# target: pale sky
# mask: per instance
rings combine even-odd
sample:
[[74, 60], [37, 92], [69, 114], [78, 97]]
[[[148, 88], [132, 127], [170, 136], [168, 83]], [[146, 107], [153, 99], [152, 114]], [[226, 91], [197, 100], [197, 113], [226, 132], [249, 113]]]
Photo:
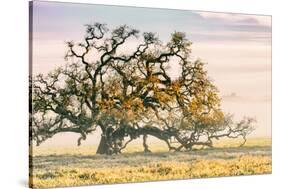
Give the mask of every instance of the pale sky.
[[[271, 136], [271, 16], [256, 15], [221, 13], [181, 10], [112, 6], [79, 4], [35, 1], [33, 9], [33, 74], [42, 73], [46, 73], [57, 67], [66, 63], [63, 58], [66, 51], [65, 41], [73, 40], [78, 41], [83, 38], [85, 29], [83, 25], [97, 22], [106, 23], [108, 28], [112, 29], [119, 25], [126, 24], [143, 32], [155, 32], [163, 42], [167, 42], [172, 32], [177, 31], [186, 32], [187, 38], [193, 42], [192, 49], [192, 58], [195, 59], [199, 58], [207, 63], [207, 69], [210, 77], [219, 89], [222, 100], [222, 107], [225, 112], [233, 113], [237, 120], [245, 116], [251, 116], [256, 118], [257, 122], [257, 126], [252, 135], [254, 137]], [[47, 143], [58, 143], [62, 141], [69, 141], [70, 144], [76, 144], [76, 141], [70, 140], [75, 135], [67, 134], [61, 134], [46, 142]], [[89, 137], [88, 143], [95, 141], [94, 137]], [[175, 66], [171, 72], [177, 73], [177, 69]], [[134, 45], [129, 43], [128, 47]]]

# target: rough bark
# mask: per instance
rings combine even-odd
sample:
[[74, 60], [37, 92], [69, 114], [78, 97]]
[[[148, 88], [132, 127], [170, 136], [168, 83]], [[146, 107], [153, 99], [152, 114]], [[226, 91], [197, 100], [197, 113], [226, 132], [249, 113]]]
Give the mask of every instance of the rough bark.
[[96, 154], [108, 154], [109, 156], [110, 152], [110, 148], [108, 144], [107, 145], [107, 140], [105, 136], [102, 135], [101, 138], [98, 148], [96, 152]]

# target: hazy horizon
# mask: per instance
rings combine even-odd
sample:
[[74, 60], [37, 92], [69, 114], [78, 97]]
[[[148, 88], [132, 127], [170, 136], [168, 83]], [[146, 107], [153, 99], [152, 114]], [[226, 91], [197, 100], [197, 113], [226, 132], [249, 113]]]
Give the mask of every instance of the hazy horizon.
[[[206, 67], [211, 78], [220, 91], [220, 95], [222, 99], [222, 108], [224, 112], [234, 114], [236, 121], [245, 116], [255, 117], [257, 121], [257, 128], [249, 137], [271, 137], [271, 16], [196, 11], [161, 9], [81, 4], [34, 1], [33, 6], [33, 57], [32, 74], [44, 73], [45, 74], [57, 67], [65, 64], [64, 56], [66, 51], [65, 41], [71, 40], [76, 41], [82, 40], [85, 30], [84, 25], [96, 22], [106, 23], [110, 29], [114, 28], [120, 25], [126, 24], [143, 32], [149, 31], [157, 33], [161, 41], [167, 42], [171, 33], [175, 31], [185, 32], [188, 39], [193, 42], [192, 49], [192, 59], [200, 58], [202, 61], [207, 63]], [[65, 133], [67, 134], [59, 134], [48, 140], [42, 145], [67, 144], [76, 144], [76, 139], [79, 135]], [[89, 136], [85, 144], [96, 144], [99, 138], [98, 133]], [[126, 46], [129, 49], [134, 47], [134, 41], [130, 41]], [[177, 67], [175, 66], [170, 71], [171, 74], [177, 75]]]

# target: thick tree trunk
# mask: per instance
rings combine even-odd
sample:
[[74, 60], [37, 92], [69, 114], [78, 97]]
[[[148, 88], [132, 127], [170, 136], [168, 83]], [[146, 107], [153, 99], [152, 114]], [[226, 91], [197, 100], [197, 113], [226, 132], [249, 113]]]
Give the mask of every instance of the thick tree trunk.
[[110, 149], [107, 143], [106, 138], [106, 137], [102, 135], [98, 148], [96, 152], [96, 154], [110, 154]]

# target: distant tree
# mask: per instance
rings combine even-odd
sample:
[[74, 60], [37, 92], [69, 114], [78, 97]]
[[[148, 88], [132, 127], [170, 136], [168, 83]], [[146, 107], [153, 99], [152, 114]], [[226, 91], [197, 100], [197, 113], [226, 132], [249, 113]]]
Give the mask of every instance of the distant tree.
[[[66, 66], [57, 68], [45, 76], [40, 74], [31, 78], [32, 103], [31, 122], [31, 137], [38, 145], [58, 133], [67, 132], [73, 132], [82, 135], [78, 140], [78, 144], [99, 127], [101, 131], [101, 139], [96, 153], [105, 154], [120, 153], [132, 141], [142, 136], [144, 149], [146, 152], [150, 152], [149, 147], [146, 141], [148, 135], [153, 136], [165, 142], [170, 150], [178, 151], [183, 149], [190, 150], [195, 146], [207, 146], [212, 147], [213, 141], [222, 137], [235, 138], [242, 137], [246, 142], [246, 137], [253, 129], [252, 124], [254, 120], [250, 118], [246, 118], [237, 123], [233, 122], [231, 116], [225, 115], [220, 108], [220, 99], [218, 95], [218, 90], [208, 77], [207, 72], [204, 68], [204, 64], [199, 60], [192, 61], [190, 57], [191, 49], [191, 43], [182, 32], [173, 32], [168, 43], [162, 43], [154, 33], [146, 32], [140, 36], [140, 32], [125, 25], [120, 26], [110, 32], [104, 24], [96, 23], [92, 25], [86, 25], [86, 34], [82, 42], [76, 43], [71, 41], [67, 43], [68, 50], [64, 58], [70, 63]], [[138, 41], [142, 35], [142, 41], [136, 46], [135, 50], [127, 49], [126, 43], [131, 39]], [[178, 74], [172, 77], [171, 69], [174, 65], [178, 67]]]

